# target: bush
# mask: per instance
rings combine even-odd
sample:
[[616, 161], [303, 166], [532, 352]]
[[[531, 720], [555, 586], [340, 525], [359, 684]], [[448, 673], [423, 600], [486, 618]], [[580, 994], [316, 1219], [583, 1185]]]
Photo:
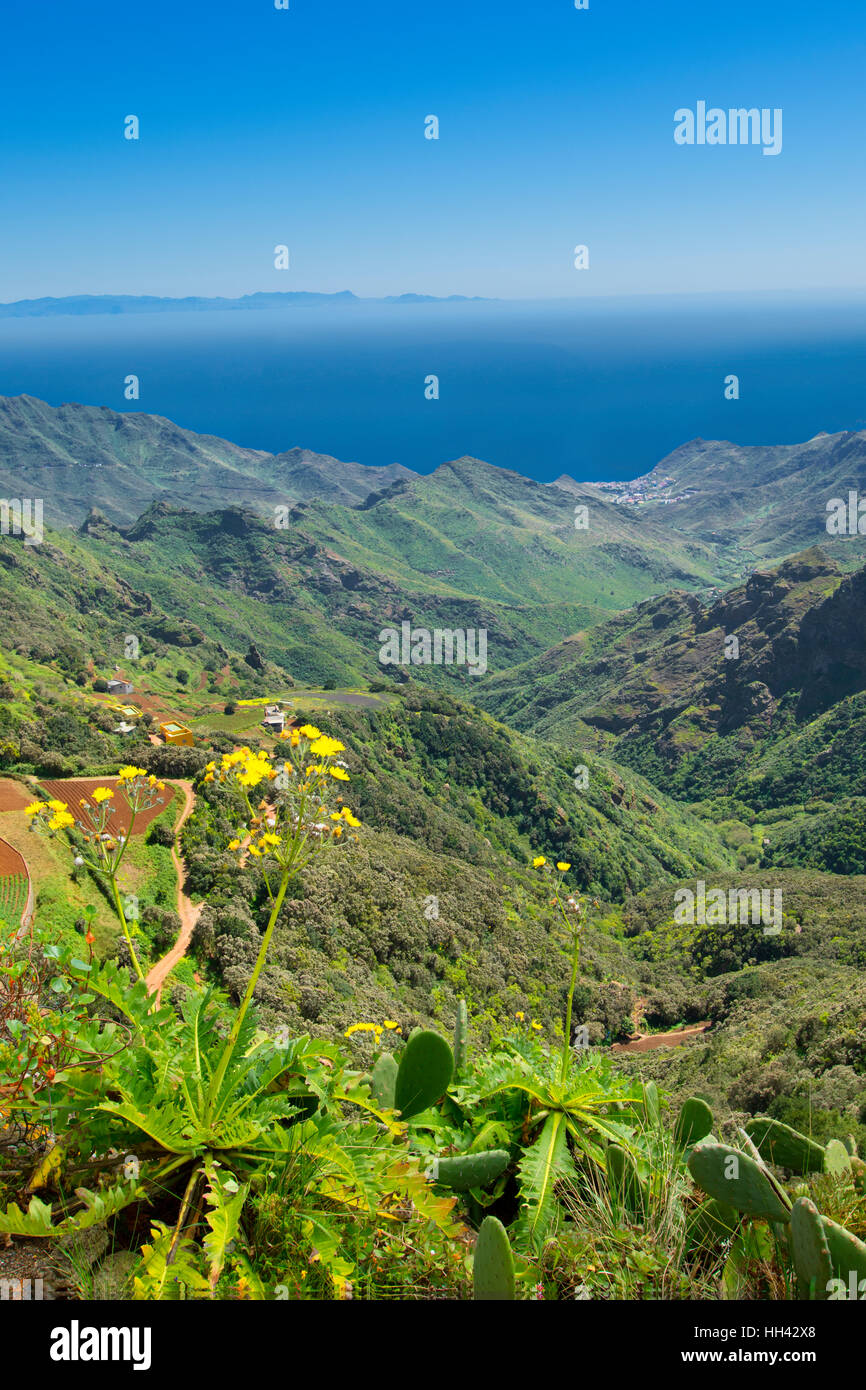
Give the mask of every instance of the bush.
[[170, 848], [174, 845], [175, 840], [174, 831], [166, 820], [159, 818], [150, 827], [147, 837], [147, 843]]

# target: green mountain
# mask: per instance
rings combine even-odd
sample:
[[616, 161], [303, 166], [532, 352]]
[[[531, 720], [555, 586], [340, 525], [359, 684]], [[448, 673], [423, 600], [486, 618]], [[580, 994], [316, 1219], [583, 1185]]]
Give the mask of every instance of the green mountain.
[[[650, 473], [632, 482], [604, 485], [610, 495], [623, 499], [620, 505], [655, 517], [662, 513], [670, 529], [713, 546], [732, 547], [752, 565], [775, 561], [826, 538], [827, 504], [833, 498], [847, 499], [849, 489], [866, 496], [866, 432], [821, 433], [803, 444], [745, 447], [726, 441], [690, 440], [658, 463]], [[856, 546], [862, 556], [862, 540]], [[572, 481], [560, 479], [560, 486]]]
[[277, 455], [242, 448], [222, 439], [185, 430], [162, 417], [70, 404], [54, 408], [32, 396], [0, 397], [0, 489], [6, 497], [43, 498], [46, 520], [57, 527], [80, 523], [94, 507], [118, 524], [133, 522], [155, 499], [202, 511], [240, 503], [274, 520], [274, 510], [310, 496], [325, 496], [336, 502], [353, 506], [410, 472], [398, 464], [378, 468], [343, 462], [299, 448]]
[[[49, 528], [41, 544], [0, 536], [0, 589], [5, 619], [0, 665], [0, 771], [17, 778], [104, 774], [130, 759], [161, 774], [195, 779], [196, 807], [183, 833], [189, 891], [205, 904], [177, 989], [197, 971], [238, 995], [245, 989], [268, 904], [255, 864], [237, 866], [226, 853], [235, 825], [202, 770], [212, 754], [264, 740], [260, 708], [237, 702], [277, 695], [345, 741], [363, 837], [333, 866], [314, 869], [286, 901], [257, 998], [266, 1021], [333, 1037], [364, 1015], [449, 1026], [459, 997], [469, 1000], [478, 1037], [492, 1037], [521, 1011], [553, 1031], [565, 1003], [564, 953], [542, 878], [530, 868], [534, 855], [569, 863], [570, 885], [600, 901], [583, 942], [576, 1006], [596, 1045], [685, 1022], [713, 1024], [705, 1039], [620, 1063], [660, 1075], [678, 1094], [701, 1088], [723, 1113], [763, 1108], [799, 1124], [811, 1091], [828, 1124], [858, 1126], [866, 1062], [849, 1039], [861, 1030], [866, 806], [866, 575], [856, 537], [802, 550], [773, 568], [747, 566], [752, 506], [742, 508], [742, 546], [671, 526], [684, 503], [614, 501], [615, 491], [565, 479], [547, 486], [469, 458], [447, 463], [425, 478], [401, 472], [349, 501], [322, 494], [321, 481], [339, 473], [344, 494], [360, 485], [349, 467], [294, 451], [286, 466], [298, 492], [276, 526], [267, 514], [274, 460], [140, 416], [43, 407], [27, 399], [6, 405], [6, 430], [24, 460], [44, 438], [44, 475], [68, 476], [70, 500], [87, 472], [115, 478], [114, 511], [90, 510], [78, 530]], [[702, 881], [727, 888], [768, 886], [784, 893], [785, 931], [769, 938], [759, 928], [678, 933], [674, 893]], [[400, 672], [379, 666], [380, 630], [399, 625], [487, 629], [489, 675], [434, 664]], [[99, 687], [113, 672], [129, 678], [144, 719], [124, 734]], [[164, 864], [145, 892], [149, 951], [169, 936]], [[135, 487], [170, 485], [183, 455], [193, 502], [179, 507], [160, 494], [134, 515]], [[153, 748], [148, 735], [167, 716], [194, 728], [195, 749]], [[37, 910], [72, 930], [58, 869]], [[233, 504], [212, 505], [195, 479], [204, 471]], [[100, 951], [115, 950], [105, 913], [98, 917]], [[816, 444], [819, 469], [836, 446]], [[782, 999], [795, 1011], [785, 1026]]]
[[866, 788], [866, 673], [864, 611], [866, 568], [845, 576], [835, 562], [813, 548], [769, 571], [759, 571], [710, 607], [682, 591], [648, 602], [546, 652], [541, 657], [483, 681], [475, 699], [506, 722], [574, 750], [599, 747], [684, 802], [716, 803], [720, 811], [755, 828], [746, 838], [766, 865], [807, 865], [839, 872], [860, 872], [865, 865], [860, 844]]

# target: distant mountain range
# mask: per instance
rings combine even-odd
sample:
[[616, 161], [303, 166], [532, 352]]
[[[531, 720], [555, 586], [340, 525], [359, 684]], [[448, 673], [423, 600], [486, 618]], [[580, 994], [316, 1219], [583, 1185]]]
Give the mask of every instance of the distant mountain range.
[[449, 295], [444, 297], [413, 293], [365, 299], [349, 291], [322, 293], [303, 291], [258, 292], [234, 298], [190, 296], [178, 298], [141, 295], [85, 295], [28, 299], [0, 304], [0, 318], [43, 317], [62, 315], [81, 316], [131, 314], [149, 314], [167, 312], [245, 311], [279, 307], [302, 307], [336, 305], [351, 303], [390, 303], [475, 302], [485, 298], [480, 296]]
[[[647, 479], [616, 485], [579, 483], [567, 477], [547, 485], [470, 457], [449, 461], [423, 477], [398, 464], [374, 468], [296, 448], [274, 455], [182, 429], [162, 417], [70, 404], [58, 407], [24, 396], [0, 399], [0, 496], [44, 499], [45, 520], [58, 537], [79, 526], [67, 562], [82, 545], [134, 589], [156, 595], [164, 583], [167, 611], [184, 591], [184, 607], [217, 642], [238, 646], [238, 610], [271, 659], [305, 678], [369, 678], [378, 668], [376, 634], [387, 623], [487, 629], [490, 674], [512, 668], [512, 686], [490, 695], [490, 710], [545, 727], [544, 710], [555, 706], [557, 724], [585, 716], [599, 698], [624, 705], [611, 727], [629, 728], [651, 665], [642, 656], [632, 673], [615, 671], [614, 691], [585, 680], [582, 660], [573, 674], [550, 682], [550, 671], [580, 652], [581, 634], [642, 600], [676, 605], [712, 604], [722, 591], [771, 559], [818, 543], [842, 573], [866, 559], [866, 537], [829, 537], [825, 530], [826, 498], [854, 487], [866, 492], [866, 435], [821, 436], [805, 445], [748, 450], [732, 444], [693, 441], [662, 462]], [[453, 684], [456, 672], [429, 666], [420, 678]], [[215, 575], [232, 604], [209, 601]], [[652, 613], [652, 631], [665, 629], [668, 617]], [[21, 561], [38, 567], [40, 546]]]
[[[559, 597], [576, 597], [574, 575], [597, 576], [608, 608], [674, 586], [708, 588], [735, 581], [757, 565], [772, 563], [817, 543], [838, 548], [843, 566], [866, 552], [866, 538], [827, 536], [827, 502], [852, 490], [866, 498], [866, 432], [824, 433], [801, 445], [753, 446], [697, 439], [681, 446], [643, 477], [619, 483], [584, 483], [564, 475], [547, 485], [477, 460], [452, 460], [424, 477], [398, 463], [378, 467], [343, 461], [298, 446], [276, 455], [184, 429], [160, 416], [74, 404], [53, 407], [32, 396], [0, 397], [0, 496], [44, 497], [45, 517], [56, 526], [79, 525], [94, 506], [116, 525], [130, 525], [154, 500], [197, 511], [240, 506], [273, 519], [276, 506], [309, 504], [303, 523], [325, 542], [367, 564], [383, 551], [395, 565], [424, 575], [461, 575], [472, 593], [489, 592], [488, 580], [480, 578], [478, 557], [483, 553], [485, 573], [498, 572], [510, 591], [557, 588], [552, 571], [560, 570]], [[526, 570], [515, 562], [504, 533], [515, 528], [537, 552]], [[610, 581], [612, 569], [641, 572], [640, 583]], [[366, 515], [349, 517], [333, 508], [363, 508]], [[459, 561], [454, 557], [456, 536], [464, 536]], [[580, 529], [580, 506], [586, 507], [586, 529]], [[440, 515], [440, 541], [432, 539]], [[490, 538], [500, 532], [490, 554]]]
[[275, 506], [320, 496], [345, 506], [359, 505], [371, 494], [412, 473], [398, 464], [370, 467], [295, 448], [278, 455], [242, 448], [225, 440], [184, 430], [163, 417], [71, 404], [55, 408], [27, 395], [0, 399], [0, 493], [5, 496], [44, 497], [46, 518], [56, 525], [79, 524], [94, 506], [116, 523], [132, 522], [157, 498], [200, 511], [228, 505], [239, 505], [272, 514]]

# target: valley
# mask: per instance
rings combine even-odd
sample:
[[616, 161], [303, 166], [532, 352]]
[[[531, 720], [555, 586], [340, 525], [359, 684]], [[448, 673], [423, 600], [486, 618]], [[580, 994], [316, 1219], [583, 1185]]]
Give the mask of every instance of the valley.
[[[284, 454], [286, 486], [298, 487], [280, 527], [266, 519], [282, 465], [218, 441], [194, 440], [163, 422], [66, 407], [59, 412], [3, 405], [18, 451], [0, 450], [0, 480], [21, 494], [45, 485], [45, 539], [0, 535], [0, 842], [0, 915], [12, 933], [47, 933], [62, 953], [90, 950], [94, 971], [140, 964], [142, 999], [179, 1017], [211, 988], [234, 1009], [254, 1000], [260, 1034], [306, 1039], [311, 1048], [343, 1047], [353, 1066], [368, 1068], [370, 1030], [450, 1034], [466, 1011], [477, 1056], [566, 1047], [562, 1017], [584, 1030], [592, 1065], [661, 1096], [668, 1113], [699, 1099], [728, 1138], [761, 1117], [802, 1130], [817, 1144], [849, 1135], [853, 1151], [866, 1145], [866, 819], [864, 586], [858, 537], [829, 537], [819, 498], [839, 493], [836, 463], [859, 485], [863, 436], [837, 437], [760, 455], [777, 497], [794, 490], [803, 504], [782, 538], [769, 541], [766, 492], [747, 488], [756, 461], [729, 446], [687, 446], [658, 467], [679, 500], [631, 507], [589, 484], [544, 485], [466, 458], [429, 474], [362, 478], [360, 466]], [[331, 740], [342, 754], [332, 778], [352, 782], [329, 821], [362, 827], [335, 856], [310, 856], [277, 898], [260, 851], [284, 804], [293, 748], [307, 740], [324, 761], [291, 773], [324, 778]], [[119, 931], [111, 897], [76, 829], [26, 830], [27, 801], [64, 806], [83, 824], [99, 787], [118, 809], [112, 837], [128, 829], [123, 776], [166, 785], [162, 800], [140, 812], [116, 881], [129, 915]], [[76, 479], [59, 446], [78, 452], [86, 433], [92, 463], [113, 472], [111, 505], [75, 516]], [[772, 902], [773, 928], [754, 914], [679, 910], [697, 894], [701, 903]], [[446, 661], [444, 637], [484, 632], [484, 663]], [[280, 792], [245, 800], [240, 746]], [[182, 449], [197, 507], [179, 504], [174, 458]], [[225, 470], [231, 503], [196, 482]], [[427, 633], [429, 653], [416, 660], [406, 633]], [[328, 473], [336, 500], [313, 494], [319, 469]], [[588, 530], [573, 527], [576, 496], [588, 510]], [[381, 659], [382, 633], [394, 633], [393, 659]], [[562, 927], [578, 911], [580, 940]], [[863, 1208], [850, 1229], [866, 1236]]]

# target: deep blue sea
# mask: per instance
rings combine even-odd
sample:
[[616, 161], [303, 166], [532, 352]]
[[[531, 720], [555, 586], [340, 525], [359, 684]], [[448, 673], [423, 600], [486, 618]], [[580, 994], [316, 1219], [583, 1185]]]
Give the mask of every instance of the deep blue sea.
[[[0, 320], [0, 395], [28, 393], [56, 405], [68, 401], [160, 414], [195, 431], [223, 436], [241, 445], [278, 452], [296, 445], [367, 464], [401, 463], [422, 473], [465, 453], [546, 481], [566, 472], [582, 480], [624, 478], [643, 474], [675, 447], [697, 436], [755, 444], [795, 443], [819, 432], [866, 428], [866, 292], [851, 295], [686, 296], [574, 301], [399, 304], [364, 302], [307, 308]], [[142, 390], [137, 403], [124, 400], [124, 378], [138, 375]], [[740, 400], [725, 400], [724, 380], [730, 373], [739, 376]], [[425, 400], [425, 378], [439, 378], [439, 400]]]

